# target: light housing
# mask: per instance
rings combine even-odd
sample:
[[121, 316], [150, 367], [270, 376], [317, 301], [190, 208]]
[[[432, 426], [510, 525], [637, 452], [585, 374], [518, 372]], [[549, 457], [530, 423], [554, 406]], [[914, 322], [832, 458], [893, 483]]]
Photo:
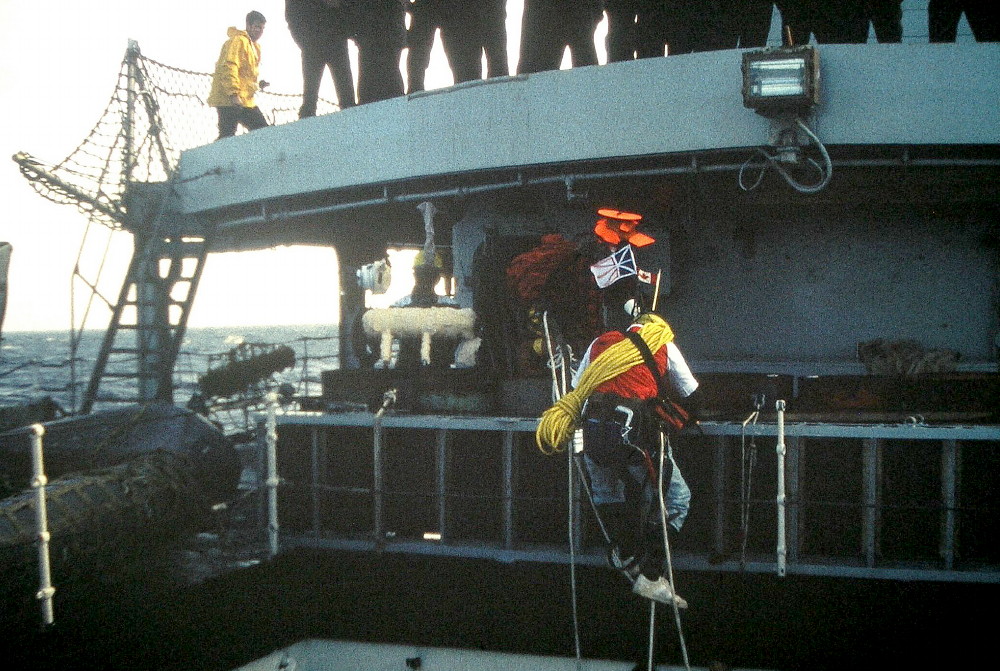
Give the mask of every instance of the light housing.
[[789, 114], [801, 114], [819, 102], [819, 55], [814, 46], [799, 46], [744, 52], [742, 61], [743, 83], [742, 92], [745, 106], [765, 116], [779, 116]]

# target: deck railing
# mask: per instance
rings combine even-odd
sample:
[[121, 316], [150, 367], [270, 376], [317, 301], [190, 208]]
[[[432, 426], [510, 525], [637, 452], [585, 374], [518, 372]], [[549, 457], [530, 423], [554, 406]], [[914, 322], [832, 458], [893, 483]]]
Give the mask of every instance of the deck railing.
[[[597, 564], [605, 562], [602, 540], [577, 481], [570, 518], [567, 485], [570, 458], [541, 456], [534, 444], [535, 418], [387, 414], [379, 419], [379, 449], [374, 449], [375, 416], [370, 413], [289, 413], [277, 417], [282, 545], [396, 551], [550, 562], [570, 561], [567, 520], [577, 520], [574, 534], [576, 562]], [[788, 574], [1000, 583], [1000, 552], [995, 541], [994, 502], [988, 475], [1000, 454], [1000, 426], [927, 425], [917, 419], [890, 425], [785, 421], [786, 545]], [[674, 454], [693, 491], [693, 509], [677, 542], [675, 566], [690, 570], [778, 572], [776, 422], [708, 421], [674, 439]]]

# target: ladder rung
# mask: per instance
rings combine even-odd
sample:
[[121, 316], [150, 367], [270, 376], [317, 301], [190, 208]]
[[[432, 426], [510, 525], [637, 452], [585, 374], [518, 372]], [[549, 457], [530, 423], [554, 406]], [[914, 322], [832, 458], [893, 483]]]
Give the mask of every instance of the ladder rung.
[[[139, 308], [152, 307], [158, 307], [160, 304], [156, 302], [147, 302], [125, 301], [124, 300], [123, 305]], [[168, 300], [166, 304], [168, 306], [181, 305], [185, 305], [190, 302], [186, 300]]]

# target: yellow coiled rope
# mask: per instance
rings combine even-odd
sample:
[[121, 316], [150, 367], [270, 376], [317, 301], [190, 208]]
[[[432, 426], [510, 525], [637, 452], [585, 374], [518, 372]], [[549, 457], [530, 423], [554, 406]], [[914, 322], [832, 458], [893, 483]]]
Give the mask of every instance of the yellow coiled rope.
[[[599, 385], [644, 362], [642, 355], [629, 339], [625, 339], [609, 347], [590, 363], [583, 373], [576, 388], [567, 393], [543, 413], [536, 431], [536, 444], [544, 454], [549, 455], [562, 452], [565, 444], [579, 424], [584, 404], [590, 395]], [[657, 315], [648, 312], [637, 319], [637, 323], [643, 324], [638, 333], [654, 353], [673, 340], [674, 335], [668, 324]]]

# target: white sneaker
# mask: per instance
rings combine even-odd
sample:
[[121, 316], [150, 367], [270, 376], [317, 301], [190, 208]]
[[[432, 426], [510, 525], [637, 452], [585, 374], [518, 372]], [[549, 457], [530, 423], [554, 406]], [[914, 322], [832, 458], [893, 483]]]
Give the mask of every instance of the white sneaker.
[[678, 595], [675, 595], [670, 584], [665, 577], [660, 577], [656, 581], [652, 581], [641, 574], [636, 578], [633, 588], [633, 592], [640, 596], [667, 604], [671, 604], [676, 601], [678, 608], [685, 609], [688, 605], [686, 601]]

